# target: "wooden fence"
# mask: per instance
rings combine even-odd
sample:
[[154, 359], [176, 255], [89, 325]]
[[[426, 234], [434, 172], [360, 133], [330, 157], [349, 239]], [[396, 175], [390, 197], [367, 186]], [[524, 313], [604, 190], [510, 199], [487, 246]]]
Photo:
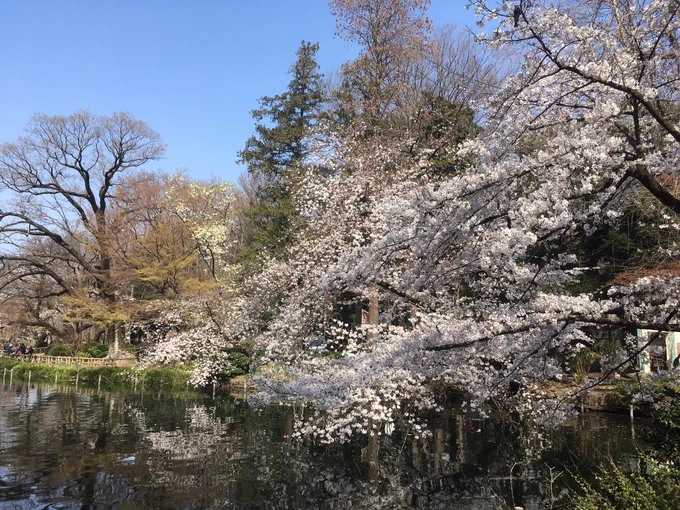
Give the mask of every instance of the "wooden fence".
[[6, 357], [12, 359], [16, 359], [23, 362], [46, 364], [50, 365], [57, 364], [68, 364], [84, 366], [85, 367], [116, 366], [116, 360], [105, 358], [89, 358], [62, 356], [33, 355], [29, 356], [20, 355], [16, 356], [9, 355], [6, 353], [2, 353], [2, 357]]

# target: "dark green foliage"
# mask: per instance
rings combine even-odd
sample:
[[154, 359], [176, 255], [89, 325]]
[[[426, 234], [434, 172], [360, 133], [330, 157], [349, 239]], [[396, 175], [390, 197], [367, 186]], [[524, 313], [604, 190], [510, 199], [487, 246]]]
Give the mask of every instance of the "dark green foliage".
[[480, 134], [483, 129], [474, 122], [474, 110], [459, 103], [450, 101], [442, 97], [426, 92], [423, 97], [425, 107], [422, 111], [419, 119], [420, 143], [432, 151], [432, 162], [429, 171], [436, 176], [442, 176], [465, 172], [474, 163], [472, 159], [449, 158], [446, 154], [449, 149]]
[[247, 265], [255, 262], [264, 254], [277, 258], [284, 257], [285, 248], [289, 245], [291, 232], [295, 218], [295, 210], [290, 198], [290, 188], [293, 183], [294, 169], [303, 164], [310, 151], [309, 131], [318, 119], [324, 101], [322, 79], [315, 59], [319, 45], [303, 42], [297, 52], [297, 59], [289, 71], [292, 78], [285, 93], [271, 97], [259, 98], [260, 108], [251, 112], [256, 122], [256, 134], [249, 138], [244, 149], [238, 153], [240, 163], [246, 164], [249, 172], [257, 184], [256, 197], [257, 203], [245, 211], [253, 226], [253, 234], [247, 247], [237, 256], [237, 260]]
[[237, 263], [254, 264], [263, 253], [275, 258], [283, 258], [286, 247], [290, 244], [290, 235], [292, 226], [291, 221], [295, 213], [295, 209], [287, 192], [270, 188], [266, 195], [261, 196], [257, 204], [247, 209], [245, 213], [253, 226], [253, 233], [249, 243], [236, 257]]
[[49, 348], [46, 353], [49, 356], [74, 356], [76, 352], [76, 347], [71, 344], [55, 343], [57, 344], [52, 344]]
[[[308, 137], [309, 129], [317, 119], [320, 107], [324, 100], [322, 89], [322, 76], [318, 71], [318, 65], [315, 59], [319, 45], [303, 42], [297, 52], [298, 59], [289, 70], [292, 78], [285, 93], [271, 97], [259, 98], [260, 108], [251, 112], [256, 122], [256, 135], [249, 138], [243, 151], [238, 152], [239, 162], [246, 163], [249, 172], [271, 179], [285, 177], [285, 172], [303, 161], [309, 150]], [[263, 122], [266, 118], [270, 122], [269, 126]]]
[[246, 354], [242, 352], [236, 352], [236, 351], [229, 354], [229, 360], [235, 370], [240, 370], [242, 373], [238, 375], [243, 375], [249, 372], [250, 366], [252, 362], [251, 358]]
[[[615, 223], [602, 225], [600, 229], [590, 234], [580, 231], [571, 234], [565, 245], [565, 249], [577, 255], [580, 266], [597, 268], [583, 275], [573, 287], [573, 292], [593, 292], [599, 289], [605, 289], [612, 283], [626, 284], [643, 276], [672, 273], [677, 275], [678, 267], [677, 261], [668, 254], [675, 249], [680, 238], [675, 230], [667, 226], [678, 221], [677, 215], [657, 202], [650, 193], [638, 186], [630, 188], [621, 198], [621, 216]], [[667, 185], [677, 193], [679, 186], [676, 181], [669, 180]]]
[[247, 354], [239, 351], [233, 351], [229, 353], [228, 357], [231, 367], [217, 374], [217, 380], [224, 381], [239, 376], [245, 375], [249, 373], [250, 367], [252, 360]]

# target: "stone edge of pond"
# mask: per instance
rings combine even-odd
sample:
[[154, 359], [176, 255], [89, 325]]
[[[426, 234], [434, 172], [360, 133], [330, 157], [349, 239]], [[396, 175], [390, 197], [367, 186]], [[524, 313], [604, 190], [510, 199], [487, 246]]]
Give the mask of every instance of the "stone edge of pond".
[[[549, 398], [561, 398], [566, 396], [566, 401], [573, 404], [585, 411], [619, 414], [631, 414], [631, 400], [624, 390], [626, 384], [634, 380], [625, 376], [620, 379], [605, 383], [572, 396], [566, 395], [571, 392], [578, 392], [584, 387], [568, 379], [562, 381], [554, 380], [548, 380], [533, 387]], [[432, 389], [436, 395], [443, 398], [447, 401], [463, 401], [466, 397], [465, 389], [450, 384], [434, 383]], [[635, 416], [651, 416], [649, 408], [636, 406], [633, 410]], [[593, 374], [591, 379], [597, 379], [600, 374]], [[509, 387], [507, 391], [513, 391]]]

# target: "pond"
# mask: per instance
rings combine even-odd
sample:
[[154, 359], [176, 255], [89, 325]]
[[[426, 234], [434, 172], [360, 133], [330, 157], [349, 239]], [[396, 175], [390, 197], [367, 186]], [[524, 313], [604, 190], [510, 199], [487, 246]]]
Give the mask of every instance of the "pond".
[[519, 505], [528, 510], [568, 503], [567, 470], [587, 472], [593, 464], [611, 456], [624, 470], [636, 470], [638, 465], [635, 430], [628, 417], [589, 413], [555, 431], [510, 425], [497, 419], [473, 419], [452, 408], [429, 421], [432, 437], [422, 442], [397, 430], [380, 440], [325, 447], [290, 439], [294, 419], [302, 410], [279, 406], [258, 410], [250, 408], [243, 399], [190, 393], [176, 395], [102, 392], [64, 387], [13, 385], [0, 390], [0, 508], [219, 508], [242, 509], [385, 509], [390, 508], [501, 509]]

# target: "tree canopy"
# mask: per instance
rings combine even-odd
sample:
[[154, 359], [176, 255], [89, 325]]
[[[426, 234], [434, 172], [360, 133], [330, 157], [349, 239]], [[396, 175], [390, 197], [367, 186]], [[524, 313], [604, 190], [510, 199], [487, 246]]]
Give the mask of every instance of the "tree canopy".
[[[217, 380], [229, 365], [229, 350], [238, 347], [259, 358], [260, 401], [306, 401], [325, 411], [304, 421], [298, 430], [325, 441], [344, 440], [358, 433], [377, 434], [400, 416], [420, 431], [418, 410], [438, 408], [436, 384], [463, 388], [473, 410], [493, 401], [547, 424], [571, 415], [572, 409], [542, 393], [542, 383], [573, 371], [578, 353], [593, 344], [592, 327], [618, 328], [621, 340], [600, 360], [604, 371], [585, 390], [630, 367], [661, 332], [640, 343], [635, 330], [679, 331], [678, 213], [680, 4], [675, 0], [521, 0], [515, 3], [471, 0], [481, 29], [473, 36], [450, 27], [434, 28], [426, 16], [427, 0], [332, 0], [338, 35], [359, 46], [358, 58], [345, 64], [336, 79], [324, 85], [316, 60], [318, 44], [301, 43], [286, 92], [262, 99], [253, 114], [257, 126], [238, 156], [250, 173], [240, 186], [135, 171], [162, 155], [163, 146], [157, 134], [125, 113], [102, 119], [80, 111], [69, 118], [36, 116], [26, 137], [0, 151], [0, 182], [17, 200], [3, 205], [0, 220], [2, 240], [0, 287], [7, 302], [25, 302], [27, 322], [48, 325], [48, 311], [89, 323], [123, 320], [120, 297], [153, 296], [153, 327], [143, 325], [154, 343], [149, 360], [193, 363], [195, 384]], [[96, 303], [108, 305], [108, 319], [96, 318]]]

